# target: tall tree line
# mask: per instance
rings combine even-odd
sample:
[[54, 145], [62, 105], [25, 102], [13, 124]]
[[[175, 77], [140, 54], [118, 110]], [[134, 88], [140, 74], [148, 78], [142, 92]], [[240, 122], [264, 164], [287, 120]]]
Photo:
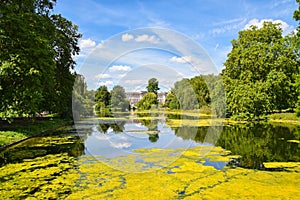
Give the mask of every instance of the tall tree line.
[[[232, 39], [232, 50], [228, 55], [224, 65], [225, 67], [219, 76], [208, 75], [203, 75], [189, 79], [184, 79], [175, 83], [173, 88], [168, 96], [167, 95], [165, 106], [174, 109], [195, 109], [207, 106], [214, 108], [218, 116], [224, 116], [225, 110], [228, 117], [250, 120], [260, 119], [270, 113], [279, 112], [296, 108], [296, 112], [299, 117], [300, 113], [300, 77], [299, 73], [300, 61], [300, 26], [297, 27], [297, 31], [284, 36], [279, 24], [274, 24], [266, 21], [261, 29], [254, 25], [250, 29], [239, 31], [237, 39]], [[299, 4], [298, 8], [294, 13], [294, 19], [300, 22], [300, 0], [296, 0]]]
[[24, 116], [32, 116], [43, 111], [48, 111], [58, 113], [65, 116], [70, 114], [71, 110], [71, 98], [75, 74], [70, 71], [75, 67], [75, 63], [72, 57], [79, 53], [78, 40], [81, 36], [78, 32], [78, 27], [68, 20], [58, 14], [50, 14], [57, 0], [2, 0], [0, 3], [0, 97], [0, 118], [6, 118]]

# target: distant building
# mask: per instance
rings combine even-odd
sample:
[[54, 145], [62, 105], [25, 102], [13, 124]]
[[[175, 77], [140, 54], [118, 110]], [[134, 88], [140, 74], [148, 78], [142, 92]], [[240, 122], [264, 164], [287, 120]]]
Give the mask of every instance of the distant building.
[[141, 92], [127, 92], [125, 93], [126, 97], [129, 101], [132, 106], [137, 104], [138, 101], [142, 99], [142, 97], [148, 92], [144, 91], [139, 91]]
[[[138, 101], [142, 99], [142, 97], [148, 92], [144, 91], [139, 91], [141, 92], [126, 92], [125, 95], [126, 93], [126, 97], [130, 102], [130, 104], [132, 107], [136, 105]], [[164, 104], [166, 97], [168, 93], [166, 92], [162, 92], [158, 93], [158, 102], [162, 104]]]
[[161, 92], [159, 93], [158, 94], [158, 102], [162, 104], [164, 104], [166, 99], [166, 97], [168, 93], [169, 92]]

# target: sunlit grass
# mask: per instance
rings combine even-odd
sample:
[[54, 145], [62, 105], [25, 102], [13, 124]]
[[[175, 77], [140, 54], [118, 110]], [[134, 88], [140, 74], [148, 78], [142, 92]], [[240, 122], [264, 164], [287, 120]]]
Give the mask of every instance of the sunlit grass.
[[22, 124], [14, 124], [16, 125], [9, 126], [4, 129], [0, 131], [0, 146], [6, 145], [11, 143], [39, 133], [43, 131], [51, 129], [57, 127], [66, 123], [65, 121], [58, 119], [54, 119], [52, 120], [38, 121], [34, 121]]

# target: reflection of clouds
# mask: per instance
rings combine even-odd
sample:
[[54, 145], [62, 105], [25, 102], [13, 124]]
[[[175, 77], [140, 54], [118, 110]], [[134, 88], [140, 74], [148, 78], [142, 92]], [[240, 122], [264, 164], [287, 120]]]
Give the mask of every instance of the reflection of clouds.
[[96, 135], [95, 138], [99, 140], [109, 140], [109, 137], [106, 135], [102, 134], [100, 135]]
[[122, 135], [118, 138], [121, 140], [127, 140], [127, 137], [126, 136], [122, 136]]
[[132, 145], [131, 143], [127, 142], [117, 142], [119, 143], [115, 142], [111, 142], [110, 145], [111, 147], [119, 149], [128, 148]]

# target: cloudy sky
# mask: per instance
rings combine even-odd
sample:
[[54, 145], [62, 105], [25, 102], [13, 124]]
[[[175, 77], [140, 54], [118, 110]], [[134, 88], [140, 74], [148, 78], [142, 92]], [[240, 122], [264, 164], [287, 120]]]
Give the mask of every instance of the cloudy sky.
[[184, 77], [190, 77], [201, 74], [210, 73], [217, 73], [221, 71], [227, 55], [231, 48], [231, 40], [237, 37], [239, 31], [254, 25], [260, 26], [266, 20], [280, 23], [285, 35], [297, 28], [297, 24], [292, 17], [297, 5], [295, 0], [193, 0], [189, 1], [179, 0], [164, 0], [160, 1], [132, 0], [125, 1], [117, 0], [58, 0], [54, 12], [59, 13], [79, 26], [79, 32], [84, 35], [80, 41], [81, 53], [75, 57], [77, 64], [76, 71], [84, 75], [90, 89], [94, 89], [101, 85], [106, 85], [110, 88], [118, 84], [122, 85], [128, 90], [143, 90], [149, 78], [155, 77], [159, 78], [161, 88], [168, 90], [174, 82]]

